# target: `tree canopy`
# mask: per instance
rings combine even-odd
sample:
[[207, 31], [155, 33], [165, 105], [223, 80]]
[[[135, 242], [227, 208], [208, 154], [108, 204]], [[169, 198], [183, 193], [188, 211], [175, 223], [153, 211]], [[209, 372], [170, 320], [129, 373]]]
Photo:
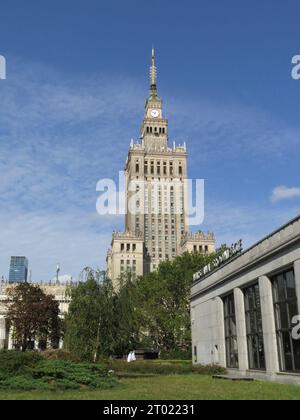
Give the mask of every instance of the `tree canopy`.
[[66, 321], [66, 329], [65, 344], [66, 348], [84, 359], [90, 360], [102, 356], [108, 356], [125, 355], [128, 351], [140, 348], [150, 348], [157, 349], [165, 353], [176, 351], [189, 354], [191, 349], [190, 305], [189, 300], [193, 274], [212, 260], [216, 254], [206, 255], [198, 253], [186, 253], [170, 261], [162, 262], [156, 271], [139, 278], [134, 278], [128, 273], [122, 276], [118, 290], [114, 290], [111, 282], [102, 272], [85, 269], [85, 281], [72, 290], [72, 299]]
[[29, 348], [33, 348], [36, 342], [41, 349], [46, 348], [48, 343], [54, 348], [58, 347], [60, 338], [62, 334], [62, 324], [59, 315], [59, 304], [55, 301], [54, 296], [46, 295], [40, 287], [28, 283], [24, 283], [12, 288], [7, 292], [9, 297], [7, 318], [13, 333], [13, 339], [16, 347], [25, 352]]

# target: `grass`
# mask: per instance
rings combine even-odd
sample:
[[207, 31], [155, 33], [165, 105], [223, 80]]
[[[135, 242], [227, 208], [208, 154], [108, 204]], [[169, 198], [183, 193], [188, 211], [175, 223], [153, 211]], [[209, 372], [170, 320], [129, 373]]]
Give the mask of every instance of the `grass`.
[[116, 388], [103, 390], [89, 390], [54, 392], [43, 392], [39, 391], [29, 392], [0, 392], [0, 400], [113, 400], [179, 400], [290, 400], [300, 400], [300, 387], [266, 382], [235, 382], [211, 379], [211, 376], [192, 374], [187, 375], [160, 375], [149, 378], [133, 378], [135, 379], [124, 378], [120, 380], [120, 384]]

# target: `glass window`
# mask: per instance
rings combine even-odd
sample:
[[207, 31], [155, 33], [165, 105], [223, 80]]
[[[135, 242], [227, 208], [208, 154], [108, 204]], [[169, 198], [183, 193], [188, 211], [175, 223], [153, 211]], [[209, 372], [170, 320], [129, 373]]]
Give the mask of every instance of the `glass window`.
[[294, 272], [293, 270], [289, 270], [277, 275], [272, 278], [274, 306], [277, 338], [281, 371], [286, 372], [300, 372], [300, 344], [299, 340], [294, 340], [292, 336], [292, 331], [293, 327], [292, 320], [295, 315], [298, 315], [298, 305]]
[[225, 297], [223, 301], [224, 301], [224, 311], [225, 319], [224, 317], [225, 325], [225, 333], [226, 351], [227, 367], [230, 368], [239, 368], [238, 355], [237, 335], [236, 322], [234, 296], [233, 294], [230, 295]]
[[256, 284], [244, 290], [245, 302], [246, 327], [247, 337], [249, 364], [250, 369], [262, 370], [266, 369], [265, 359], [265, 355], [263, 337], [262, 317], [261, 310], [261, 304], [260, 297], [259, 286], [260, 285]]

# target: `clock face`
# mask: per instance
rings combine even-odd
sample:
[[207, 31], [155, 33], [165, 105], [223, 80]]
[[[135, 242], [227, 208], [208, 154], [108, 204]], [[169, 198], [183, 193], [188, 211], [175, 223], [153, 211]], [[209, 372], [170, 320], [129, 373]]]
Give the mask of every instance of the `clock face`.
[[159, 115], [159, 111], [157, 109], [153, 109], [151, 112], [151, 116], [155, 118], [157, 118]]

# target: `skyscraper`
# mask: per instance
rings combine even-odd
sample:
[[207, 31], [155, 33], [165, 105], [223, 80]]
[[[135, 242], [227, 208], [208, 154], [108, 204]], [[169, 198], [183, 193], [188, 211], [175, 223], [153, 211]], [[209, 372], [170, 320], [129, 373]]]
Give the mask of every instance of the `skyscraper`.
[[108, 276], [116, 283], [120, 275], [129, 270], [136, 275], [141, 275], [146, 272], [155, 270], [161, 261], [174, 258], [185, 251], [210, 252], [215, 250], [214, 234], [210, 233], [206, 235], [199, 231], [196, 235], [189, 232], [187, 213], [188, 192], [187, 187], [187, 149], [186, 144], [169, 146], [168, 127], [168, 121], [164, 116], [162, 99], [158, 96], [157, 81], [157, 72], [154, 49], [152, 50], [150, 73], [150, 93], [145, 105], [144, 117], [138, 142], [131, 141], [129, 152], [125, 167], [126, 189], [126, 206], [125, 233], [113, 233], [111, 248], [107, 254]]
[[9, 283], [22, 283], [27, 282], [28, 274], [28, 260], [26, 257], [18, 256], [12, 256], [11, 259], [9, 275]]

